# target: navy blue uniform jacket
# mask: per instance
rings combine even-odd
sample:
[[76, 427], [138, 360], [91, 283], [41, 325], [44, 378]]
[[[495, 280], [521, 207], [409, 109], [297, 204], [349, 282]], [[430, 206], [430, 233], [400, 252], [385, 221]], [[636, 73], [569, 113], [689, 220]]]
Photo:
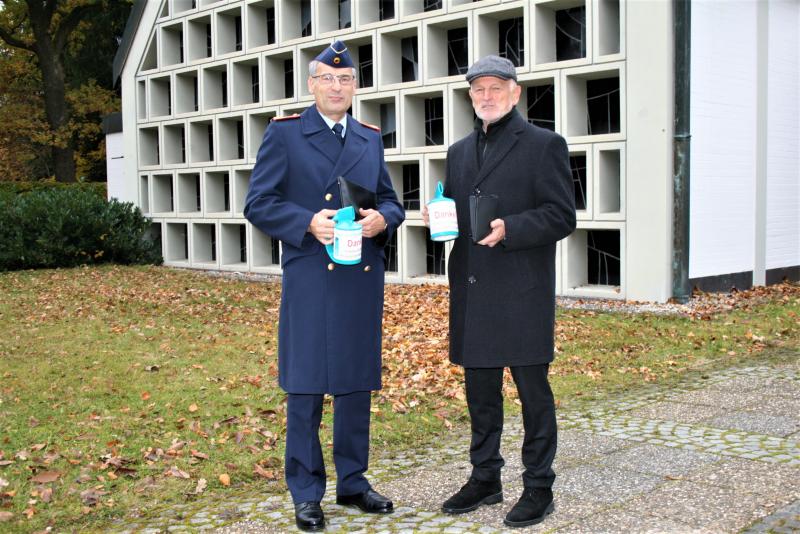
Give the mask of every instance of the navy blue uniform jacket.
[[332, 264], [322, 244], [307, 230], [314, 214], [324, 208], [337, 209], [341, 207], [336, 177], [341, 176], [377, 193], [377, 208], [389, 224], [381, 241], [385, 242], [404, 220], [404, 212], [394, 192], [384, 159], [380, 132], [359, 123], [348, 115], [345, 142], [343, 148], [313, 104], [298, 117], [275, 120], [267, 128], [252, 174], [244, 212], [246, 218], [263, 232], [282, 241], [281, 261], [283, 276], [279, 331], [279, 384], [286, 392], [298, 394], [340, 394], [381, 389], [381, 341], [384, 275], [384, 250], [373, 239], [363, 238], [361, 263], [356, 265]]

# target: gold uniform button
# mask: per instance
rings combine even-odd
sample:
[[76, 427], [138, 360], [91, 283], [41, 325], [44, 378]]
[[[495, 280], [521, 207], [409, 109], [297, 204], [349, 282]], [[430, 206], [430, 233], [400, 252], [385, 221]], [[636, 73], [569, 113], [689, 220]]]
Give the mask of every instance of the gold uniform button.
[[330, 193], [327, 193], [324, 198], [325, 198], [326, 201], [331, 201], [333, 197], [334, 196]]
[[370, 265], [366, 265], [364, 268], [364, 271], [367, 272], [371, 271], [371, 267]]
[[332, 262], [327, 265], [327, 269], [330, 271], [334, 270], [334, 262], [333, 264]]

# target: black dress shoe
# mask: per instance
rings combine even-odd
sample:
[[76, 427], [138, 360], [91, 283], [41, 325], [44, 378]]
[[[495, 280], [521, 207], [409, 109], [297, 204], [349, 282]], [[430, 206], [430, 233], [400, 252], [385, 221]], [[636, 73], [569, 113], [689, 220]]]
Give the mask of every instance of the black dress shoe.
[[519, 500], [509, 512], [504, 520], [504, 524], [511, 527], [523, 527], [540, 523], [544, 520], [546, 516], [554, 511], [553, 496], [551, 488], [525, 488]]
[[393, 512], [393, 505], [392, 501], [383, 496], [371, 489], [367, 489], [366, 491], [358, 494], [350, 495], [337, 495], [336, 502], [341, 505], [355, 505], [364, 512], [369, 513], [387, 514]]
[[449, 514], [459, 514], [473, 511], [483, 504], [489, 505], [499, 503], [503, 501], [502, 490], [502, 486], [500, 481], [480, 481], [471, 476], [467, 483], [455, 494], [442, 504], [442, 511]]
[[297, 527], [301, 530], [310, 532], [323, 530], [325, 525], [324, 515], [319, 503], [314, 501], [295, 504], [295, 516]]

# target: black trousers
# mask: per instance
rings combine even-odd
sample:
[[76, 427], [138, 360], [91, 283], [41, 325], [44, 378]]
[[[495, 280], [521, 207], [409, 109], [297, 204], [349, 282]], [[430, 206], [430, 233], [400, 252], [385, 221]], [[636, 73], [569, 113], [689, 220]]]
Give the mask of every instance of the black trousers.
[[[551, 488], [555, 479], [555, 474], [552, 467], [557, 445], [557, 433], [554, 398], [547, 378], [550, 364], [510, 367], [521, 402], [524, 428], [524, 438], [522, 446], [523, 482], [525, 487]], [[488, 481], [499, 480], [504, 461], [500, 453], [500, 444], [504, 418], [502, 388], [503, 368], [465, 368], [465, 380], [467, 401], [471, 420], [472, 435], [470, 449], [470, 460], [473, 467], [472, 476], [479, 480]]]

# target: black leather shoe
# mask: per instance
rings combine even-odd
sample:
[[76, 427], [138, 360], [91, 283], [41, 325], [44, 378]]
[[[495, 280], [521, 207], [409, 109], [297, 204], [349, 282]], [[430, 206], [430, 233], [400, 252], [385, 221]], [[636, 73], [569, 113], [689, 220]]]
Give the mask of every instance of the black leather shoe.
[[369, 489], [362, 493], [351, 495], [337, 495], [336, 502], [340, 505], [355, 505], [363, 511], [367, 513], [388, 514], [393, 512], [393, 505], [392, 501], [371, 489]]
[[553, 494], [551, 488], [525, 488], [519, 500], [509, 512], [504, 520], [504, 524], [511, 527], [523, 527], [540, 523], [544, 520], [546, 516], [554, 511]]
[[500, 481], [480, 481], [471, 476], [467, 483], [455, 494], [443, 503], [442, 511], [449, 514], [459, 514], [473, 511], [483, 504], [489, 505], [499, 503], [503, 501], [502, 490], [502, 486]]
[[295, 514], [296, 524], [299, 529], [305, 531], [310, 532], [323, 530], [325, 525], [324, 515], [319, 502], [312, 501], [295, 504]]

